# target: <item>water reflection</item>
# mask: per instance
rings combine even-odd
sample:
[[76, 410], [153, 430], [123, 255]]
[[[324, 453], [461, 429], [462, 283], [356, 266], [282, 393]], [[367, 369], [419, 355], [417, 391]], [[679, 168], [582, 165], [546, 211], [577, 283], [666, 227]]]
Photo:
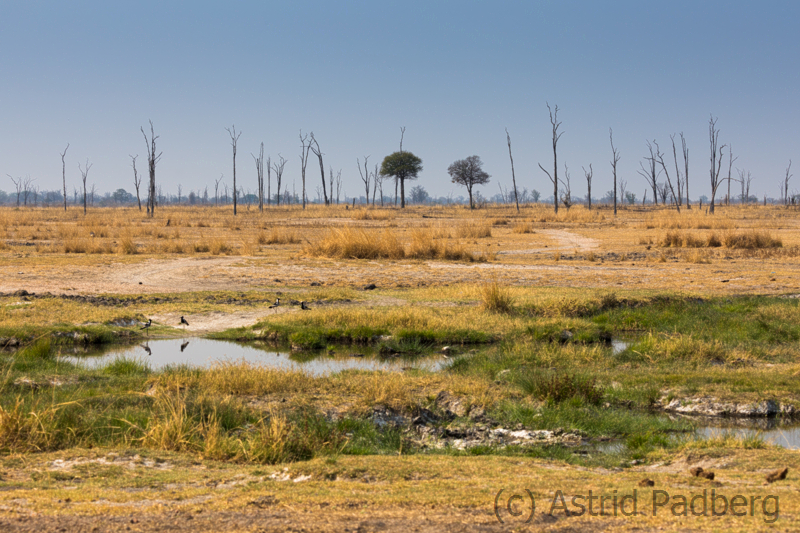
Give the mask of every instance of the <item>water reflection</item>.
[[446, 362], [440, 355], [424, 358], [407, 359], [401, 358], [383, 359], [361, 349], [351, 354], [346, 348], [333, 356], [318, 352], [280, 352], [270, 345], [247, 344], [198, 338], [153, 340], [141, 344], [117, 345], [80, 355], [66, 351], [60, 352], [59, 358], [93, 368], [103, 367], [121, 356], [145, 360], [154, 371], [169, 365], [187, 365], [197, 367], [210, 367], [214, 362], [244, 360], [251, 363], [286, 370], [301, 370], [313, 375], [327, 375], [346, 370], [391, 371], [403, 371], [413, 369], [439, 371]]

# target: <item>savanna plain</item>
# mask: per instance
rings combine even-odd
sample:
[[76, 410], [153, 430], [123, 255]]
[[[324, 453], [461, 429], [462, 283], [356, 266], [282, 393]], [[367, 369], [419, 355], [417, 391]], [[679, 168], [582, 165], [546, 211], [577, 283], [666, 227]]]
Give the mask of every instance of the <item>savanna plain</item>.
[[[515, 207], [412, 206], [405, 209], [351, 206], [267, 206], [263, 213], [251, 207], [165, 207], [149, 217], [137, 209], [0, 208], [0, 531], [553, 531], [796, 530], [800, 521], [799, 452], [763, 438], [757, 427], [790, 427], [800, 414], [800, 211], [790, 206], [718, 206], [713, 216], [697, 206], [677, 211], [650, 206], [559, 209], [537, 204]], [[289, 368], [222, 356], [207, 365], [159, 364], [156, 343], [167, 338], [199, 343], [198, 337], [282, 355]], [[305, 370], [318, 361], [392, 362], [392, 370], [352, 369], [328, 374]], [[95, 352], [121, 347], [139, 347], [97, 366]], [[697, 430], [722, 422], [757, 428], [751, 432]]]

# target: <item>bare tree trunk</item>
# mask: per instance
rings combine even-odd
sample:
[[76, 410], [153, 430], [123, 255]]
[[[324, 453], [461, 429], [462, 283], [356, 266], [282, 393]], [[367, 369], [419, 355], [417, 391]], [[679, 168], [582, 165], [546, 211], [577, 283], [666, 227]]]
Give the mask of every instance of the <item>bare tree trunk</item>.
[[[312, 131], [310, 135], [309, 147], [318, 158], [320, 167], [322, 185], [322, 189], [324, 200], [325, 206], [329, 205], [328, 195], [326, 189], [324, 169], [323, 159], [323, 155], [320, 149], [319, 145], [314, 136]], [[312, 141], [315, 144], [312, 147]]]
[[376, 162], [374, 169], [372, 178], [373, 184], [372, 198], [372, 202], [373, 208], [375, 205], [375, 199], [379, 178], [380, 180], [379, 174], [379, 170], [378, 165]]
[[65, 213], [67, 210], [67, 195], [66, 191], [65, 170], [65, 156], [70, 144], [68, 143], [65, 149], [61, 154], [62, 164], [62, 181], [63, 187], [64, 203], [64, 207]]
[[657, 161], [661, 166], [666, 178], [666, 184], [669, 188], [672, 198], [674, 204], [676, 208], [678, 213], [680, 213], [680, 206], [678, 198], [680, 198], [676, 194], [670, 177], [659, 146], [654, 139], [653, 143], [656, 147], [656, 155], [655, 157]]
[[276, 173], [277, 191], [277, 205], [279, 206], [281, 202], [281, 188], [282, 176], [284, 169], [285, 165], [287, 161], [279, 154], [279, 161], [273, 164], [273, 169]]
[[789, 160], [789, 164], [786, 169], [785, 176], [783, 183], [783, 196], [784, 204], [787, 205], [789, 204], [789, 182], [792, 176], [790, 173], [792, 162], [793, 161]]
[[677, 160], [677, 153], [675, 143], [674, 134], [670, 136], [672, 144], [673, 150], [673, 154], [676, 171], [677, 202], [678, 207], [682, 206], [683, 196], [682, 184], [683, 182]]
[[732, 157], [732, 146], [728, 146], [729, 150], [729, 167], [727, 179], [727, 187], [726, 206], [730, 204], [730, 200], [731, 174], [733, 158]]
[[507, 141], [511, 165], [512, 175], [512, 180], [517, 213], [520, 211], [519, 204], [517, 188], [516, 184], [514, 166], [511, 145], [510, 135], [506, 127]]
[[647, 169], [641, 161], [640, 164], [641, 169], [636, 172], [643, 176], [653, 192], [654, 200], [654, 205], [658, 205], [658, 177], [659, 173], [657, 169], [656, 159], [652, 144], [646, 140], [648, 149], [650, 153], [650, 157], [643, 158], [649, 163]]
[[721, 167], [722, 155], [725, 145], [718, 146], [718, 140], [719, 132], [716, 128], [717, 119], [711, 116], [709, 123], [710, 155], [710, 160], [711, 164], [710, 171], [711, 198], [710, 202], [709, 213], [712, 214], [715, 212], [715, 200], [718, 187], [721, 183], [719, 177]]
[[156, 201], [156, 183], [155, 174], [156, 166], [163, 153], [156, 154], [156, 141], [159, 137], [154, 135], [154, 128], [151, 119], [150, 122], [151, 136], [149, 140], [142, 127], [140, 128], [145, 139], [148, 152], [149, 182], [149, 187], [147, 211], [150, 218], [154, 217], [154, 213]]
[[231, 138], [232, 151], [233, 169], [233, 211], [234, 217], [237, 213], [237, 196], [236, 173], [236, 159], [237, 145], [241, 132], [237, 133], [235, 129], [235, 125], [233, 125], [231, 129], [225, 128], [228, 132]]
[[271, 205], [271, 169], [272, 171], [271, 162], [271, 158], [268, 156], [266, 165], [267, 171], [267, 205]]
[[690, 199], [689, 192], [689, 152], [683, 132], [680, 133], [685, 168], [684, 172], [685, 176], [686, 205], [687, 209], [691, 209]]
[[364, 167], [362, 172], [361, 164], [359, 158], [357, 158], [357, 166], [359, 171], [360, 177], [365, 186], [365, 202], [369, 204], [370, 177], [370, 173], [368, 169], [368, 160], [370, 156], [365, 156]]
[[78, 164], [79, 170], [82, 176], [83, 190], [83, 197], [84, 215], [88, 214], [87, 213], [87, 188], [86, 183], [89, 170], [92, 166], [87, 158], [85, 168], [81, 168], [80, 162]]
[[139, 211], [141, 211], [140, 189], [141, 179], [138, 174], [136, 167], [136, 158], [138, 157], [138, 153], [137, 156], [133, 156], [129, 155], [132, 161], [132, 166], [134, 174], [134, 182], [136, 193], [137, 200]]
[[550, 116], [550, 120], [552, 128], [552, 143], [554, 159], [554, 171], [552, 175], [539, 164], [540, 169], [546, 174], [554, 186], [554, 211], [557, 215], [559, 200], [558, 189], [557, 158], [557, 143], [563, 133], [564, 132], [558, 133], [558, 129], [561, 124], [557, 119], [558, 106], [556, 105], [554, 110], [547, 104]]
[[259, 204], [259, 211], [263, 213], [264, 197], [264, 145], [262, 141], [260, 147], [260, 151], [258, 157], [251, 153], [251, 155], [254, 159], [257, 171], [258, 200]]
[[301, 153], [300, 157], [301, 161], [302, 194], [302, 206], [304, 210], [306, 207], [306, 168], [308, 159], [309, 151], [311, 147], [311, 143], [308, 139], [308, 135], [304, 136], [302, 135], [302, 131], [300, 131], [301, 149]]
[[613, 132], [611, 128], [609, 128], [609, 132], [610, 140], [612, 151], [612, 160], [611, 162], [612, 166], [613, 180], [614, 202], [614, 215], [618, 214], [617, 213], [617, 165], [620, 158], [618, 150], [614, 147], [613, 140]]
[[584, 171], [587, 182], [588, 194], [587, 192], [588, 210], [591, 210], [591, 198], [592, 200], [591, 193], [593, 173], [592, 164], [590, 164], [590, 168], [588, 172], [586, 171], [585, 167], [582, 167]]

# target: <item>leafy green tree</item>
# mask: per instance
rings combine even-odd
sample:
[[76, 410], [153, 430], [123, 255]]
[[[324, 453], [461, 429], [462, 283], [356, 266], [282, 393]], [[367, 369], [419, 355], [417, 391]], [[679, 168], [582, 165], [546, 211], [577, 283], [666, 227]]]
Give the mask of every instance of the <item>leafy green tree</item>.
[[405, 207], [404, 183], [407, 179], [412, 180], [418, 178], [418, 174], [422, 171], [422, 160], [411, 152], [405, 151], [399, 151], [386, 156], [383, 160], [380, 173], [385, 176], [393, 177], [400, 182], [400, 188], [401, 208]]
[[477, 185], [483, 185], [489, 182], [491, 176], [482, 169], [482, 162], [479, 156], [474, 155], [461, 160], [457, 160], [448, 167], [448, 172], [452, 178], [452, 182], [465, 186], [467, 189], [470, 201], [470, 208], [474, 210], [473, 187]]

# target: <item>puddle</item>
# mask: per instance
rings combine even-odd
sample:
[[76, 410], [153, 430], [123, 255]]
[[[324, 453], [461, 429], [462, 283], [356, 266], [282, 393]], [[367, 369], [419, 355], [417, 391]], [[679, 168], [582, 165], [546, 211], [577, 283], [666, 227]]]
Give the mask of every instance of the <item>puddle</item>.
[[[401, 358], [383, 359], [359, 346], [342, 347], [335, 356], [330, 356], [325, 352], [277, 352], [272, 346], [249, 344], [199, 338], [155, 340], [139, 344], [110, 346], [96, 352], [90, 352], [85, 355], [75, 355], [63, 352], [58, 356], [63, 360], [80, 364], [89, 368], [101, 368], [121, 356], [137, 359], [147, 363], [152, 370], [158, 370], [170, 365], [186, 365], [205, 368], [221, 361], [246, 361], [251, 363], [284, 370], [301, 370], [315, 376], [328, 375], [345, 370], [398, 371], [417, 369], [439, 371], [448, 361], [439, 355], [410, 359]], [[351, 357], [351, 353], [365, 354], [363, 357]]]
[[769, 419], [749, 420], [738, 420], [734, 422], [717, 424], [699, 427], [697, 431], [698, 435], [704, 438], [715, 438], [730, 435], [741, 439], [751, 437], [759, 437], [765, 442], [780, 446], [784, 448], [795, 450], [800, 449], [800, 424], [795, 423], [781, 423], [779, 419]]
[[[800, 424], [795, 421], [783, 421], [777, 418], [743, 419], [726, 419], [709, 422], [705, 418], [696, 428], [695, 433], [699, 439], [709, 439], [730, 436], [739, 439], [743, 439], [755, 437], [762, 439], [765, 443], [776, 445], [787, 449], [796, 450], [800, 449]], [[627, 448], [625, 442], [620, 440], [592, 442], [591, 447], [602, 453], [624, 453]]]
[[612, 355], [616, 355], [626, 350], [632, 343], [618, 339], [615, 339], [611, 341]]

